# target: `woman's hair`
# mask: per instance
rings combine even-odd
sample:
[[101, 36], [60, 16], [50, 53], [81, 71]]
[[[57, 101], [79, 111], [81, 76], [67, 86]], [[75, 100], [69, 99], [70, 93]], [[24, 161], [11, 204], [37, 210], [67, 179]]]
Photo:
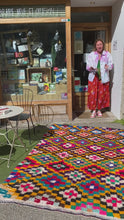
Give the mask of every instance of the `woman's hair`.
[[103, 51], [105, 48], [105, 44], [103, 40], [99, 38], [98, 40], [97, 38], [94, 44], [94, 49], [96, 52], [96, 45], [98, 41], [101, 41], [103, 45]]

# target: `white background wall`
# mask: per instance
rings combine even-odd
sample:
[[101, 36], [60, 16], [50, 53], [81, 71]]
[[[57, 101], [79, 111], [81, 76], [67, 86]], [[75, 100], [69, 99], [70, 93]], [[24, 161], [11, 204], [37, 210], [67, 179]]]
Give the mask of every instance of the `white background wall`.
[[124, 0], [119, 0], [113, 5], [112, 10], [112, 34], [111, 51], [113, 58], [114, 63], [113, 78], [113, 84], [111, 98], [111, 111], [119, 120], [121, 117], [121, 109], [122, 91], [122, 86], [123, 68], [123, 61], [124, 43]]

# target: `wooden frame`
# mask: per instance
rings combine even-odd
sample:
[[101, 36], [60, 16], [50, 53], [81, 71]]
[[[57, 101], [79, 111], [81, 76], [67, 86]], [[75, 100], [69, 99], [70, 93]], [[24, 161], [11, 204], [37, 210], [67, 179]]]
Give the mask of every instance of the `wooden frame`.
[[[71, 67], [71, 21], [70, 23], [71, 17], [71, 9], [70, 0], [52, 0], [47, 2], [46, 0], [42, 0], [42, 2], [39, 0], [26, 0], [28, 1], [23, 0], [20, 2], [13, 0], [11, 2], [8, 0], [4, 2], [0, 2], [0, 6], [12, 6], [17, 5], [15, 6], [22, 5], [45, 5], [64, 4], [65, 6], [66, 17], [46, 18], [22, 18], [0, 19], [0, 24], [11, 24], [28, 23], [54, 23], [65, 22], [66, 32], [66, 51], [67, 63], [66, 61], [67, 69], [67, 87], [68, 99], [66, 100], [64, 100], [64, 102], [67, 106], [67, 113], [70, 120], [72, 119], [72, 86]], [[48, 103], [60, 104], [62, 102], [63, 104], [63, 100], [61, 101], [52, 101]], [[47, 103], [49, 102], [44, 102], [44, 104]]]
[[65, 4], [71, 1], [69, 0], [50, 0], [50, 3], [49, 1], [47, 2], [46, 0], [42, 0], [42, 4], [41, 4], [41, 0], [34, 0], [36, 1], [32, 0], [25, 0], [27, 1], [23, 0], [20, 2], [16, 0], [11, 0], [13, 1], [7, 0], [4, 2], [0, 2], [1, 7], [2, 6], [6, 5], [4, 6], [8, 5], [6, 6], [11, 5], [39, 5], [37, 4], [41, 5], [47, 5], [51, 4], [49, 5], [56, 4], [64, 4], [67, 5]]
[[[77, 8], [71, 8], [71, 12], [83, 12], [102, 12], [100, 11], [109, 12], [110, 14], [110, 20], [109, 22], [99, 23], [72, 23], [72, 67], [74, 70], [74, 32], [79, 31], [92, 31], [105, 30], [106, 32], [106, 37], [105, 41], [106, 50], [110, 51], [111, 53], [111, 20], [112, 8], [110, 7], [90, 7], [92, 8], [86, 7], [85, 8], [79, 7], [81, 8], [75, 7]], [[74, 90], [74, 74], [73, 76], [72, 87], [73, 85], [72, 93], [73, 99], [72, 97], [73, 103], [73, 108], [74, 110], [76, 105], [76, 111], [77, 109], [77, 104], [76, 97], [82, 99], [82, 103], [84, 101], [84, 105], [88, 104], [84, 100], [87, 100], [87, 97], [88, 93], [86, 92], [81, 95], [81, 93], [75, 93]], [[87, 109], [87, 106], [82, 106], [82, 104], [79, 110], [81, 110], [82, 111]], [[82, 97], [83, 95], [83, 99]]]

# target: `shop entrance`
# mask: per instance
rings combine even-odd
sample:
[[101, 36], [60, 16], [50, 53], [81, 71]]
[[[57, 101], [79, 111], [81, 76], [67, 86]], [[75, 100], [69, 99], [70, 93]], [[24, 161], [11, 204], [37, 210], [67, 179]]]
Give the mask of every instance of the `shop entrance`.
[[95, 40], [100, 37], [105, 43], [105, 49], [111, 52], [110, 50], [111, 46], [111, 16], [112, 8], [110, 7], [89, 7], [91, 8], [83, 7], [73, 7], [71, 16], [72, 20], [72, 68], [73, 88], [72, 93], [73, 99], [72, 97], [73, 102], [73, 115], [77, 115], [74, 113], [81, 114], [85, 113], [88, 109], [87, 105], [88, 89], [88, 72], [86, 69], [86, 62], [88, 54], [93, 50]]
[[99, 38], [103, 40], [106, 44], [107, 45], [106, 41], [107, 39], [107, 31], [105, 30], [97, 30], [93, 29], [89, 30], [85, 29], [83, 30], [79, 29], [77, 30], [73, 30], [73, 38], [72, 36], [73, 42], [73, 55], [72, 53], [73, 61], [73, 113], [77, 114], [77, 116], [88, 110], [87, 104], [88, 92], [88, 72], [86, 69], [86, 61], [89, 54], [94, 48], [94, 43], [97, 38]]

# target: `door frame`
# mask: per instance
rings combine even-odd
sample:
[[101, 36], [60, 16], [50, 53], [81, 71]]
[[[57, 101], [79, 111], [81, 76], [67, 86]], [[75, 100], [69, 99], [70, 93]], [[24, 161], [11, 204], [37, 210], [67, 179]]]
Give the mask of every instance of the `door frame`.
[[[82, 14], [84, 10], [84, 12], [95, 11], [109, 11], [110, 15], [110, 21], [105, 23], [72, 23], [71, 28], [71, 34], [72, 39], [71, 43], [72, 47], [72, 97], [73, 103], [72, 101], [73, 110], [71, 111], [74, 111], [74, 107], [76, 104], [76, 97], [74, 89], [74, 56], [74, 32], [79, 31], [95, 31], [104, 30], [106, 34], [105, 37], [105, 49], [111, 52], [111, 7], [97, 8], [93, 7], [95, 8], [72, 8], [72, 13], [75, 12], [82, 12]], [[83, 99], [85, 102], [85, 104], [83, 105], [86, 105], [87, 95], [88, 95], [87, 92], [84, 92], [83, 95]], [[84, 107], [84, 111], [86, 108]], [[73, 14], [72, 15], [73, 17]]]

